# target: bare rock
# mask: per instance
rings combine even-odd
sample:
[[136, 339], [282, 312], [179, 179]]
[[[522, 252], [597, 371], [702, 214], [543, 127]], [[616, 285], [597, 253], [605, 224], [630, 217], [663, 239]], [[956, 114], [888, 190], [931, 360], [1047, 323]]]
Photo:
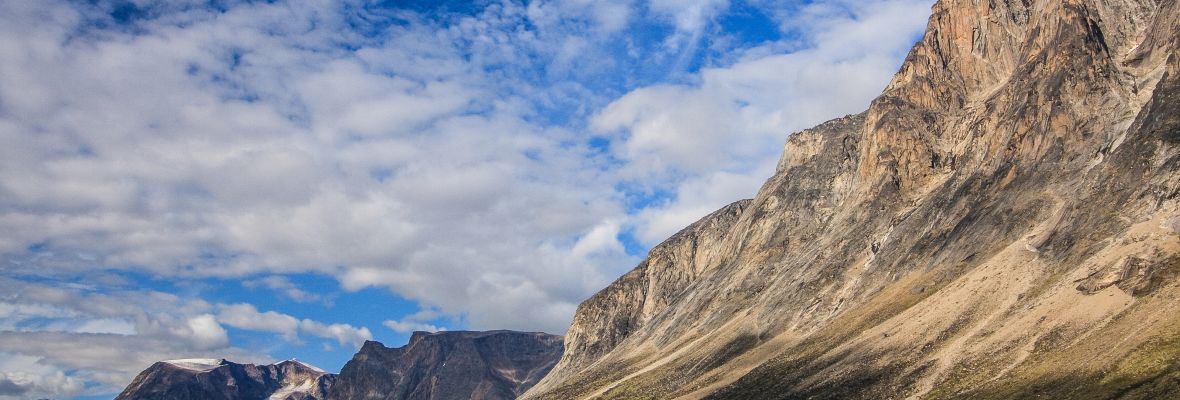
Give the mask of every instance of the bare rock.
[[526, 391], [551, 370], [562, 354], [562, 337], [546, 334], [505, 331], [472, 332], [466, 331], [452, 331], [436, 333], [415, 332], [406, 346], [398, 348], [388, 348], [377, 342], [368, 341], [356, 355], [344, 366], [338, 379], [327, 398], [345, 400], [378, 399], [387, 400], [438, 399], [513, 399]]
[[841, 118], [790, 136], [775, 173], [752, 200], [736, 203], [699, 221], [656, 248], [642, 264], [581, 305], [566, 338], [567, 352], [553, 372], [527, 393], [524, 398], [1094, 398], [1119, 397], [1162, 398], [1180, 396], [1180, 355], [1170, 338], [1180, 337], [1180, 286], [1176, 273], [1180, 244], [1175, 235], [1180, 205], [1180, 11], [1176, 0], [942, 0], [934, 4], [926, 33], [911, 51], [894, 79], [865, 113]]
[[116, 399], [125, 400], [323, 400], [337, 376], [293, 360], [268, 365], [238, 364], [221, 359], [215, 360], [193, 360], [159, 361], [139, 374], [132, 382]]

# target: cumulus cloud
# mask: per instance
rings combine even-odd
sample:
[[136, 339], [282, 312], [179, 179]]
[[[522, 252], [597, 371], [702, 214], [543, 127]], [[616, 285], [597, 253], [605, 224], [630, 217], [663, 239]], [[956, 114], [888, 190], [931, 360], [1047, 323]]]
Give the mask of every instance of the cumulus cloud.
[[74, 334], [92, 334], [139, 335], [171, 341], [182, 347], [195, 350], [215, 348], [226, 344], [225, 332], [210, 314], [212, 306], [200, 299], [187, 299], [163, 292], [139, 290], [108, 290], [102, 293], [86, 285], [61, 286], [0, 277], [0, 290], [7, 294], [0, 300], [0, 328], [6, 331], [47, 331]]
[[[430, 282], [436, 286], [462, 285], [461, 290], [401, 292], [415, 299], [464, 314], [490, 281], [531, 280], [517, 289], [531, 302], [558, 303], [565, 313], [541, 313], [546, 320], [518, 318], [508, 326], [562, 331], [572, 308], [587, 291], [567, 291], [559, 276], [591, 277], [595, 286], [610, 280], [587, 260], [543, 268], [521, 259], [505, 263], [490, 257], [530, 253], [547, 240], [559, 254], [603, 218], [622, 215], [610, 180], [596, 172], [598, 162], [570, 131], [533, 125], [514, 99], [501, 99], [493, 78], [462, 64], [465, 55], [493, 64], [515, 55], [509, 38], [475, 18], [458, 21], [454, 31], [435, 32], [425, 21], [390, 26], [387, 41], [354, 36], [339, 20], [347, 7], [326, 3], [305, 8], [263, 3], [235, 6], [223, 14], [187, 13], [139, 22], [134, 31], [68, 36], [94, 16], [81, 4], [46, 2], [36, 5], [4, 5], [14, 23], [5, 25], [4, 85], [0, 92], [0, 138], [4, 143], [0, 183], [0, 221], [10, 228], [1, 268], [12, 270], [38, 265], [57, 273], [80, 272], [92, 265], [148, 270], [167, 276], [239, 276], [244, 274], [313, 271], [339, 275], [354, 289], [396, 279], [448, 280], [434, 270], [467, 269], [458, 283]], [[500, 24], [521, 23], [527, 10], [506, 5], [494, 12]], [[510, 308], [498, 306], [473, 322], [489, 327]], [[311, 297], [278, 281], [263, 282], [297, 300]], [[632, 263], [630, 256], [617, 251], [608, 268]], [[491, 35], [492, 43], [465, 43], [466, 35]], [[29, 26], [42, 13], [62, 14], [60, 19]], [[451, 267], [430, 266], [437, 254], [448, 254]], [[396, 277], [360, 281], [363, 270]], [[614, 24], [613, 11], [604, 10], [595, 23]], [[353, 52], [334, 45], [348, 40], [363, 44]], [[538, 274], [552, 275], [545, 284], [535, 281]]]
[[178, 331], [176, 335], [189, 339], [194, 345], [197, 350], [209, 350], [222, 348], [228, 345], [228, 336], [226, 331], [217, 321], [213, 315], [209, 314], [202, 314], [188, 319], [185, 329]]
[[84, 388], [84, 383], [83, 379], [67, 376], [62, 371], [55, 369], [51, 366], [39, 363], [40, 358], [11, 353], [0, 352], [0, 399], [23, 399], [38, 395], [73, 396], [83, 392]]
[[432, 310], [423, 310], [404, 317], [398, 320], [387, 320], [383, 322], [383, 325], [396, 332], [401, 333], [410, 333], [416, 331], [422, 331], [433, 332], [444, 331], [447, 329], [427, 322], [436, 319], [442, 316], [437, 312]]
[[287, 278], [282, 276], [268, 276], [263, 278], [243, 281], [242, 285], [247, 288], [252, 288], [263, 287], [277, 291], [289, 299], [301, 303], [307, 303], [325, 301], [324, 297], [319, 294], [306, 291], [300, 288], [294, 283]]
[[351, 346], [353, 348], [358, 348], [366, 341], [372, 339], [372, 335], [368, 328], [365, 327], [357, 328], [349, 324], [338, 324], [340, 323], [326, 324], [308, 319], [302, 319], [299, 326], [300, 331], [318, 337], [334, 339], [338, 344]]
[[222, 348], [215, 351], [190, 349], [166, 339], [140, 335], [84, 334], [61, 332], [20, 332], [0, 331], [0, 359], [9, 360], [0, 363], [0, 374], [30, 390], [25, 395], [32, 397], [50, 395], [72, 396], [82, 394], [105, 394], [120, 391], [136, 374], [156, 361], [167, 359], [197, 357], [225, 357], [243, 362], [264, 363], [274, 362], [270, 357], [237, 348]]
[[0, 398], [6, 398], [19, 396], [24, 394], [30, 390], [31, 383], [22, 376], [15, 373], [13, 378], [9, 378], [7, 372], [0, 377]]
[[610, 103], [593, 117], [591, 126], [600, 133], [616, 138], [611, 152], [627, 162], [621, 174], [641, 182], [660, 182], [664, 189], [677, 193], [672, 201], [639, 211], [637, 224], [641, 239], [650, 245], [730, 201], [753, 195], [762, 181], [771, 175], [786, 133], [804, 129], [830, 118], [863, 111], [888, 81], [924, 25], [924, 19], [931, 2], [924, 0], [898, 0], [869, 2], [827, 1], [791, 8], [791, 14], [781, 16], [785, 29], [800, 35], [805, 43], [771, 43], [742, 51], [732, 65], [702, 69], [696, 84], [660, 85], [637, 89]]
[[309, 319], [298, 319], [290, 315], [272, 311], [259, 312], [254, 305], [241, 303], [242, 304], [220, 305], [217, 319], [226, 325], [245, 330], [272, 332], [280, 335], [289, 341], [299, 341], [299, 332], [317, 337], [335, 340], [339, 344], [358, 348], [367, 340], [372, 340], [372, 333], [365, 327], [357, 327], [347, 324], [327, 324]]
[[159, 360], [181, 358], [227, 358], [240, 362], [266, 363], [273, 361], [270, 356], [233, 346], [225, 326], [254, 331], [270, 332], [297, 342], [299, 334], [328, 339], [355, 349], [372, 337], [368, 329], [344, 324], [330, 324], [270, 311], [260, 312], [250, 304], [210, 304], [198, 299], [184, 298], [170, 294], [139, 289], [109, 290], [101, 293], [86, 285], [57, 286], [7, 278], [0, 280], [0, 325], [0, 383], [12, 391], [26, 391], [17, 398], [34, 397], [40, 395], [68, 396], [117, 392], [138, 372]]
[[[751, 195], [753, 189], [764, 182], [764, 178], [756, 173], [733, 173], [721, 171], [686, 180], [676, 188], [675, 196], [676, 200], [663, 205], [650, 207], [639, 212], [636, 216], [637, 223], [636, 236], [641, 242], [653, 245], [664, 240], [698, 219], [715, 211], [722, 206]], [[754, 170], [764, 169], [760, 167]]]
[[426, 323], [402, 320], [386, 320], [382, 324], [395, 332], [402, 333], [409, 333], [417, 331], [435, 332], [444, 331], [446, 330], [435, 325]]
[[259, 312], [255, 306], [248, 304], [221, 305], [217, 318], [222, 323], [240, 329], [270, 332], [278, 334], [290, 341], [298, 340], [299, 320], [292, 316], [273, 311]]

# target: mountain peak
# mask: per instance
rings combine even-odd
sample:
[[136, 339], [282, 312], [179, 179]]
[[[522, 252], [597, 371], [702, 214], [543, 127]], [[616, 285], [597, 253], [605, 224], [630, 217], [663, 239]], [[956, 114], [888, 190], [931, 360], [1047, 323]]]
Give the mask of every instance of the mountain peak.
[[352, 360], [345, 365], [337, 382], [327, 398], [334, 399], [351, 399], [374, 398], [369, 394], [381, 392], [382, 399], [472, 398], [499, 399], [512, 399], [527, 390], [549, 371], [562, 355], [562, 337], [553, 335], [500, 330], [482, 332], [466, 331], [414, 332], [406, 345], [398, 348], [388, 348], [378, 342], [368, 341]]
[[276, 365], [280, 365], [289, 364], [296, 365], [302, 368], [321, 373], [325, 373], [327, 372], [317, 367], [307, 363], [298, 360], [294, 358], [291, 358], [276, 364]]
[[223, 359], [194, 358], [190, 359], [178, 359], [161, 361], [176, 367], [201, 371], [206, 371], [227, 364], [227, 360]]
[[140, 373], [116, 399], [121, 400], [233, 400], [256, 399], [295, 400], [323, 400], [337, 376], [329, 374], [317, 368], [293, 359], [267, 365], [239, 364], [223, 359], [179, 359], [159, 362]]
[[868, 398], [1175, 397], [1179, 358], [1169, 338], [1180, 337], [1180, 317], [1174, 299], [1180, 296], [1180, 237], [1169, 227], [1180, 218], [1180, 10], [1176, 0], [1069, 0], [1065, 1], [943, 0], [934, 4], [925, 35], [912, 49], [892, 82], [864, 113], [836, 119], [790, 136], [777, 169], [753, 199], [725, 207], [658, 245], [636, 268], [578, 306], [561, 363], [524, 398]]

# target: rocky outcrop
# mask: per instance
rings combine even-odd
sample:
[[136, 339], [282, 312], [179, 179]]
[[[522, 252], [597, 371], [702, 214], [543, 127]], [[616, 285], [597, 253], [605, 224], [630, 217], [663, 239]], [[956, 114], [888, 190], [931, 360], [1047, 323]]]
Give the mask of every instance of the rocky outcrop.
[[294, 360], [290, 360], [268, 365], [239, 364], [220, 359], [187, 359], [157, 362], [138, 375], [133, 381], [116, 399], [123, 400], [323, 400], [335, 380], [335, 376]]
[[561, 356], [563, 347], [562, 337], [540, 333], [529, 333], [506, 331], [472, 332], [454, 331], [433, 333], [415, 332], [406, 346], [398, 348], [388, 348], [378, 342], [368, 341], [345, 366], [327, 398], [345, 400], [379, 399], [384, 400], [436, 399], [514, 399], [534, 385], [552, 368]]
[[563, 358], [563, 370], [574, 367], [568, 363], [592, 359], [609, 352], [620, 342], [644, 325], [656, 315], [661, 313], [699, 276], [717, 265], [721, 244], [719, 239], [726, 236], [750, 200], [742, 200], [734, 203], [689, 226], [653, 248], [647, 259], [637, 267], [580, 305], [574, 322], [567, 332], [566, 350], [586, 357]]
[[1174, 227], [1180, 211], [1180, 12], [1176, 0], [942, 0], [934, 5], [926, 35], [915, 45], [897, 75], [865, 113], [834, 120], [789, 137], [777, 170], [752, 200], [736, 203], [705, 218], [653, 249], [647, 261], [580, 306], [565, 341], [568, 351], [553, 372], [524, 396], [528, 398], [856, 398], [1173, 397], [1180, 394], [1180, 237]]

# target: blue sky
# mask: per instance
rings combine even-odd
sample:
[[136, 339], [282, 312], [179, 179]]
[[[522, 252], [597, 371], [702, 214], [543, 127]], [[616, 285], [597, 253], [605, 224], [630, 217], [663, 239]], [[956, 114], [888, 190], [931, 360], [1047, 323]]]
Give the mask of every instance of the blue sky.
[[578, 303], [638, 263], [649, 247], [714, 209], [752, 195], [773, 170], [788, 134], [834, 117], [862, 111], [890, 78], [925, 25], [931, 0], [702, 0], [432, 1], [49, 0], [0, 2], [0, 227], [0, 398], [110, 398], [138, 372], [155, 360], [218, 356], [245, 363], [297, 358], [336, 372], [365, 339], [401, 346], [413, 330], [510, 329], [564, 333]]

